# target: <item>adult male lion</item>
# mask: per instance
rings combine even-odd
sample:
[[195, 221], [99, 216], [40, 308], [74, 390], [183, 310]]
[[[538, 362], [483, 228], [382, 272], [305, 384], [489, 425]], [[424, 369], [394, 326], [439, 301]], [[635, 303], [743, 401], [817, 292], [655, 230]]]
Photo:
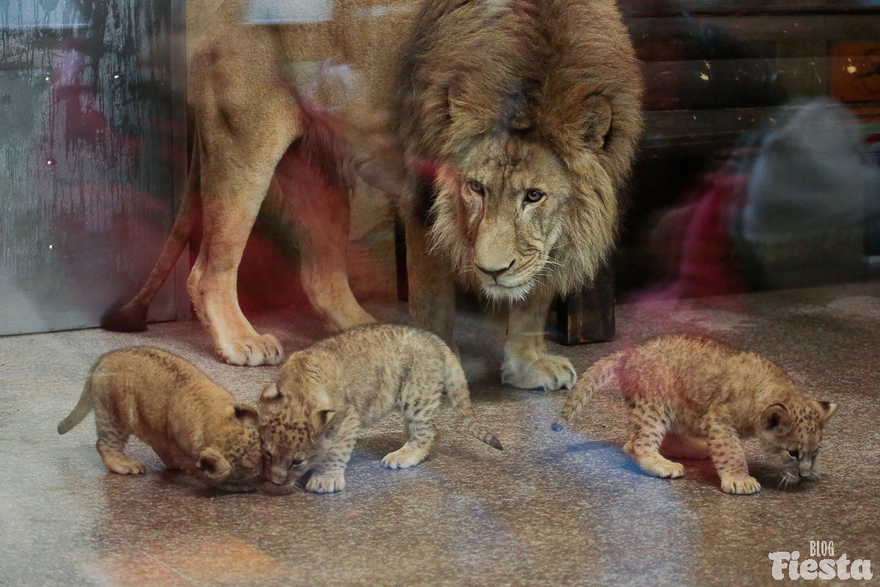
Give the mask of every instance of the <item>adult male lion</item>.
[[406, 149], [410, 187], [400, 203], [406, 232], [412, 322], [451, 340], [454, 314], [454, 275], [493, 299], [510, 301], [510, 313], [502, 376], [505, 383], [519, 388], [570, 389], [577, 377], [569, 360], [546, 353], [543, 332], [549, 305], [556, 294], [569, 294], [593, 277], [613, 243], [618, 223], [618, 193], [627, 177], [641, 128], [639, 68], [628, 35], [612, 0], [426, 0], [404, 49], [397, 101], [399, 135]]
[[[238, 267], [252, 227], [260, 211], [289, 225], [300, 250], [302, 285], [313, 306], [338, 330], [373, 321], [352, 296], [347, 277], [345, 257], [349, 231], [349, 191], [353, 183], [352, 171], [381, 184], [392, 175], [373, 166], [382, 158], [372, 149], [377, 144], [364, 135], [364, 119], [354, 120], [354, 126], [303, 99], [292, 66], [342, 57], [367, 45], [390, 56], [396, 54], [390, 43], [369, 43], [359, 35], [359, 22], [352, 15], [362, 0], [350, 0], [337, 8], [338, 22], [296, 25], [256, 25], [247, 23], [248, 0], [187, 0], [187, 100], [194, 127], [192, 160], [187, 193], [159, 260], [139, 293], [123, 307], [104, 316], [101, 324], [110, 330], [136, 331], [145, 329], [148, 306], [175, 263], [198, 222], [203, 230], [197, 259], [186, 284], [198, 316], [214, 340], [217, 352], [227, 363], [242, 365], [278, 364], [283, 351], [275, 336], [258, 334], [240, 310], [236, 291]], [[389, 71], [382, 58], [373, 58], [373, 70]]]

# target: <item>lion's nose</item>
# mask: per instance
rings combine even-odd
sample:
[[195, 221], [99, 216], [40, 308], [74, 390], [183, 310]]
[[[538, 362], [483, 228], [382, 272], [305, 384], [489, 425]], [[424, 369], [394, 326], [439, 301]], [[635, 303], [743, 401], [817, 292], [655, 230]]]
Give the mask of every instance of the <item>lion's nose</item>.
[[510, 269], [515, 263], [515, 258], [505, 268], [495, 269], [485, 268], [479, 265], [476, 266], [480, 271], [489, 276], [495, 279]]

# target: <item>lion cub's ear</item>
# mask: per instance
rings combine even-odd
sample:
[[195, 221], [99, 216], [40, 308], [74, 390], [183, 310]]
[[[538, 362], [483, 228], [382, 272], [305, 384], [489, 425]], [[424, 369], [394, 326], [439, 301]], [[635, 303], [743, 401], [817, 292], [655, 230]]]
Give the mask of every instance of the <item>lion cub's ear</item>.
[[612, 111], [610, 102], [604, 97], [598, 95], [588, 96], [585, 102], [583, 111], [585, 114], [583, 140], [591, 147], [597, 149], [603, 148], [612, 123]]
[[275, 383], [273, 382], [265, 388], [261, 395], [260, 399], [264, 401], [279, 401], [284, 399], [284, 396]]
[[313, 428], [319, 435], [328, 426], [335, 415], [337, 411], [330, 409], [320, 409], [312, 412], [310, 417]]
[[792, 417], [785, 405], [781, 404], [774, 404], [767, 408], [763, 413], [761, 418], [762, 428], [765, 431], [783, 434], [791, 430], [794, 422]]
[[231, 470], [231, 465], [223, 455], [215, 448], [209, 447], [201, 452], [197, 466], [205, 475], [209, 479], [216, 481], [220, 481], [228, 476]]
[[259, 419], [258, 412], [250, 405], [242, 403], [236, 403], [233, 407], [235, 417], [240, 420], [245, 420], [250, 418], [256, 423]]
[[817, 404], [820, 412], [824, 416], [823, 421], [827, 423], [837, 411], [838, 404], [825, 401], [819, 401], [815, 403]]

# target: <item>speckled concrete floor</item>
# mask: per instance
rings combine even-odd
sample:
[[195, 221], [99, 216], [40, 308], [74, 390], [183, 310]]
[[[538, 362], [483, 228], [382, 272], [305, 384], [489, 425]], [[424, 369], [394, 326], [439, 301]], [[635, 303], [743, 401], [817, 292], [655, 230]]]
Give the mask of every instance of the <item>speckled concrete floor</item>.
[[[609, 344], [557, 348], [581, 369], [618, 346], [671, 330], [699, 331], [761, 353], [788, 369], [814, 397], [840, 402], [841, 408], [828, 430], [821, 460], [823, 480], [787, 490], [776, 489], [776, 479], [750, 444], [750, 462], [766, 489], [754, 496], [735, 497], [722, 494], [710, 463], [688, 460], [684, 479], [668, 481], [642, 475], [622, 452], [623, 424], [618, 398], [598, 396], [581, 432], [550, 430], [562, 393], [532, 393], [504, 388], [499, 384], [497, 343], [504, 331], [500, 322], [463, 317], [459, 341], [471, 376], [476, 415], [503, 441], [506, 450], [497, 453], [465, 435], [447, 411], [440, 416], [438, 440], [429, 459], [417, 468], [395, 472], [380, 467], [380, 457], [402, 443], [401, 421], [393, 416], [366, 431], [348, 468], [346, 491], [332, 495], [221, 494], [167, 471], [145, 444], [132, 443], [131, 453], [149, 464], [146, 477], [125, 477], [107, 473], [94, 449], [92, 417], [63, 438], [54, 429], [75, 403], [91, 364], [105, 350], [138, 344], [156, 345], [188, 357], [241, 400], [252, 401], [278, 369], [222, 366], [212, 356], [208, 338], [196, 322], [155, 325], [144, 335], [120, 335], [95, 330], [0, 338], [0, 586], [349, 585], [574, 585], [693, 586], [772, 585], [770, 552], [797, 551], [808, 559], [811, 541], [833, 542], [834, 555], [880, 562], [880, 469], [878, 382], [880, 362], [880, 282], [673, 303], [618, 306], [618, 340]], [[323, 335], [317, 321], [290, 313], [257, 318], [258, 329], [278, 334], [290, 352]], [[368, 307], [383, 320], [403, 321], [403, 307], [389, 302]]]

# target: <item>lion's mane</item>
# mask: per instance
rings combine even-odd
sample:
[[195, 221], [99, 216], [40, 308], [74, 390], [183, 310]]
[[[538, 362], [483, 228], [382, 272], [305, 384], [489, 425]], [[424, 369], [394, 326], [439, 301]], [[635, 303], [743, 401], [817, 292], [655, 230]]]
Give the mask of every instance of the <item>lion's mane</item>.
[[[472, 245], [462, 225], [463, 204], [458, 201], [454, 176], [442, 171], [460, 161], [479, 137], [506, 132], [514, 140], [541, 141], [561, 160], [576, 189], [571, 207], [554, 231], [558, 237], [541, 285], [559, 293], [570, 293], [595, 275], [613, 244], [617, 232], [620, 193], [627, 180], [642, 127], [640, 103], [641, 85], [638, 64], [626, 29], [612, 0], [428, 0], [423, 6], [409, 40], [404, 44], [397, 96], [397, 128], [410, 166], [413, 186], [400, 202], [404, 214], [425, 214], [434, 247], [446, 253], [457, 270], [467, 278]], [[425, 182], [424, 167], [441, 170], [433, 179], [433, 191], [417, 184]]]

